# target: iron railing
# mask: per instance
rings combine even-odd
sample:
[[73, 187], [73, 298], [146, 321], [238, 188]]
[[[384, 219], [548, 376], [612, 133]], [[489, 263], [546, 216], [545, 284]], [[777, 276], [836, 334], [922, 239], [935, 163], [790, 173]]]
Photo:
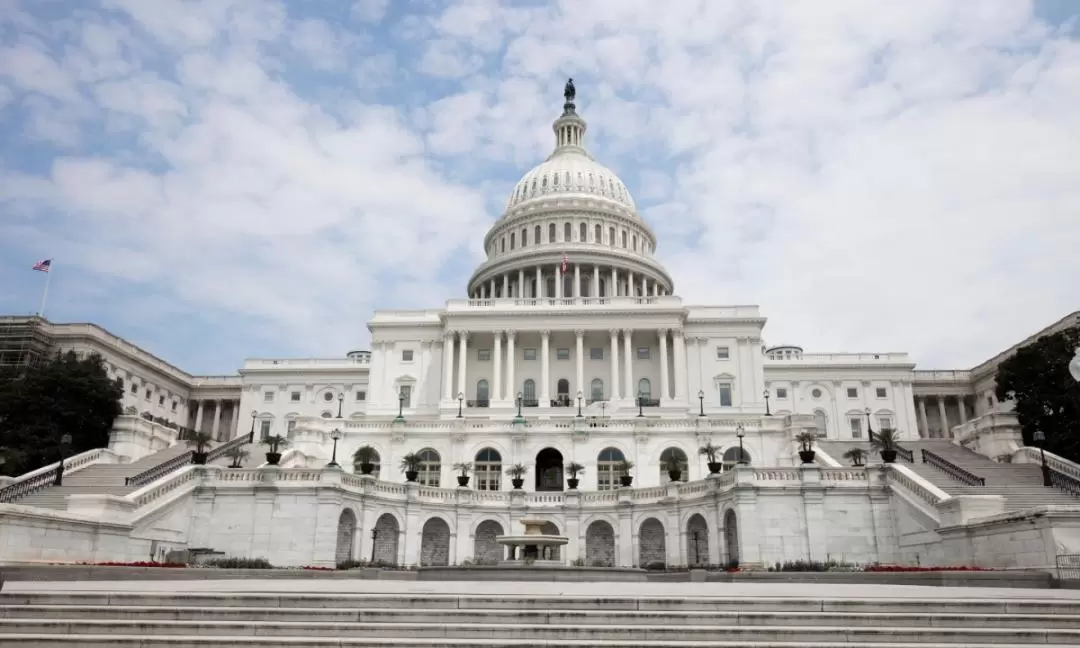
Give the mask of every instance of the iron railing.
[[59, 466], [37, 475], [9, 485], [0, 490], [0, 503], [10, 503], [48, 487], [54, 484], [56, 479]]
[[1056, 567], [1059, 580], [1080, 580], [1080, 554], [1064, 554], [1056, 556]]
[[923, 463], [929, 464], [941, 470], [956, 480], [971, 486], [985, 486], [985, 479], [974, 474], [958, 466], [938, 455], [930, 451], [924, 449], [921, 451]]
[[1049, 473], [1050, 481], [1052, 485], [1069, 494], [1080, 497], [1080, 481], [1071, 475], [1058, 471], [1047, 465], [1047, 469]]
[[[125, 486], [140, 486], [151, 482], [171, 472], [191, 463], [195, 451], [189, 450], [183, 453], [130, 477], [125, 478]], [[207, 462], [212, 461], [223, 456], [233, 448], [242, 446], [252, 442], [254, 433], [250, 432], [210, 450], [207, 454]]]

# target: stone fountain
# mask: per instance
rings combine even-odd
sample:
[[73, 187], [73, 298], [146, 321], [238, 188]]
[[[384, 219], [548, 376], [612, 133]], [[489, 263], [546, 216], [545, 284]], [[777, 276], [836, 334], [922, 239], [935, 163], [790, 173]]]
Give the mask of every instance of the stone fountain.
[[495, 538], [496, 542], [507, 547], [507, 560], [500, 562], [500, 566], [507, 567], [516, 567], [535, 566], [540, 567], [560, 566], [564, 563], [555, 557], [559, 548], [567, 544], [569, 539], [564, 536], [544, 535], [541, 530], [548, 521], [537, 519], [521, 519], [520, 521], [524, 527], [524, 534], [515, 536], [499, 536]]

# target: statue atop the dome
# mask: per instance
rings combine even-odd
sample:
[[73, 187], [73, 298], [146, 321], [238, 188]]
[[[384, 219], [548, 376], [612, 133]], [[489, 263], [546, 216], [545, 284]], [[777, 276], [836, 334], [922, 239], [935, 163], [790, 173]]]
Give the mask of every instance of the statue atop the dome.
[[576, 96], [576, 89], [572, 78], [569, 79], [565, 86], [564, 91], [564, 97], [567, 103], [574, 103]]

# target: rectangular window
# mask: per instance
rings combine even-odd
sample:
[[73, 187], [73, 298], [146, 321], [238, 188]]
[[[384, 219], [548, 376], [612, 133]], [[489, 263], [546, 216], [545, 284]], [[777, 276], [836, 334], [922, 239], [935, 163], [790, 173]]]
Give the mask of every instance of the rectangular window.
[[402, 362], [413, 362], [413, 350], [407, 350], [402, 350]]
[[616, 489], [619, 482], [619, 473], [615, 464], [608, 462], [602, 462], [597, 469], [597, 490], [604, 491]]
[[291, 391], [290, 398], [291, 402], [300, 402], [301, 398], [301, 392], [297, 391], [293, 391], [292, 393]]
[[776, 388], [776, 399], [787, 399], [787, 388]]
[[650, 347], [637, 347], [637, 359], [641, 359], [646, 360], [650, 358]]
[[850, 417], [849, 422], [852, 439], [860, 439], [863, 437], [862, 418], [860, 417]]
[[725, 346], [717, 346], [716, 349], [716, 358], [724, 360], [729, 359], [730, 356], [729, 347]]
[[271, 426], [271, 420], [265, 419], [260, 422], [260, 429], [261, 439], [265, 439], [270, 436]]
[[732, 395], [732, 385], [729, 383], [718, 383], [717, 387], [719, 398], [720, 406], [725, 407], [731, 407], [733, 402]]
[[852, 399], [857, 398], [858, 398], [858, 392], [857, 388], [849, 388], [851, 387], [847, 388], [847, 397]]
[[526, 361], [535, 361], [537, 356], [537, 350], [534, 348], [523, 348], [523, 359]]
[[478, 361], [491, 361], [491, 349], [477, 349], [477, 357]]
[[892, 429], [892, 424], [891, 417], [878, 417], [878, 429]]
[[411, 407], [411, 385], [402, 385], [400, 388], [400, 395], [403, 399], [403, 407], [407, 408]]
[[557, 360], [570, 360], [570, 350], [567, 348], [558, 348], [556, 354]]
[[887, 398], [887, 389], [879, 386], [876, 390], [876, 394], [877, 398], [882, 399]]
[[137, 385], [133, 383], [130, 388], [130, 392], [133, 394], [137, 393], [138, 387]]
[[171, 409], [173, 412], [177, 411], [178, 403], [175, 401], [174, 400], [171, 404]]
[[268, 392], [264, 392], [264, 401], [265, 403], [269, 403], [273, 402], [274, 398], [274, 393], [270, 391], [266, 391]]
[[366, 401], [366, 391], [356, 391], [355, 396], [355, 400], [358, 401]]
[[287, 435], [290, 439], [292, 437], [296, 424], [296, 420], [288, 420], [287, 425]]
[[145, 392], [145, 399], [148, 400], [151, 398], [151, 390], [149, 389], [148, 388]]
[[165, 398], [162, 394], [161, 396], [159, 396], [158, 402], [159, 406], [163, 406], [165, 401]]
[[590, 348], [590, 360], [604, 360], [604, 350], [601, 346], [597, 348]]

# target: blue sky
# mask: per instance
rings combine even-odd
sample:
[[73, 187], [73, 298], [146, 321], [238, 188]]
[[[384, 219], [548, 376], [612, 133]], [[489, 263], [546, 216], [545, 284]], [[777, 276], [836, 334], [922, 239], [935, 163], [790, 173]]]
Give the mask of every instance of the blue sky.
[[38, 307], [44, 276], [29, 269], [37, 259], [53, 257], [55, 269], [46, 315], [56, 321], [93, 321], [193, 373], [232, 373], [245, 357], [335, 355], [368, 345], [367, 320], [375, 308], [432, 308], [463, 294], [468, 275], [482, 259], [481, 241], [517, 178], [548, 154], [566, 76], [574, 76], [591, 152], [623, 178], [659, 238], [658, 255], [674, 275], [677, 290], [689, 303], [758, 303], [768, 318], [766, 343], [799, 343], [809, 351], [909, 351], [922, 368], [967, 368], [1078, 307], [1080, 266], [1080, 110], [1080, 5], [1065, 0], [872, 3], [842, 0], [809, 3], [619, 0], [515, 2], [205, 0], [0, 0], [0, 313], [30, 313]]

